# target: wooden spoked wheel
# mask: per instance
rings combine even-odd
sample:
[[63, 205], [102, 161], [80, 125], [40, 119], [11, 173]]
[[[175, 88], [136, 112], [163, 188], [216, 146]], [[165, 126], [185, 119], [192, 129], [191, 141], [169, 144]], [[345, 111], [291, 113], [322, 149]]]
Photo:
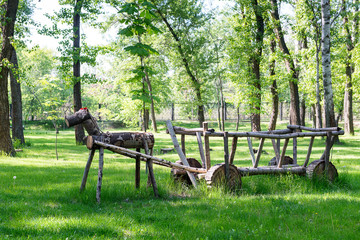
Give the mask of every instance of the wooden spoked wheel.
[[[325, 161], [323, 160], [318, 160], [311, 162], [306, 169], [306, 174], [309, 178], [314, 179], [323, 179], [325, 176]], [[332, 182], [338, 177], [338, 173], [336, 168], [330, 161], [329, 164], [328, 169], [327, 180], [328, 180]]]
[[228, 182], [226, 179], [225, 172], [225, 164], [224, 163], [215, 165], [209, 169], [205, 176], [205, 180], [206, 180], [208, 185], [213, 186], [227, 186], [225, 187], [232, 191], [236, 190], [241, 188], [241, 176], [238, 170], [235, 166], [230, 164], [229, 167], [229, 178]]
[[[186, 171], [185, 170], [177, 169], [171, 169], [171, 176], [175, 179], [173, 180], [179, 182], [184, 183], [190, 185], [192, 185], [192, 183]], [[188, 164], [189, 162], [190, 167], [201, 168], [202, 168], [202, 165], [200, 163], [200, 162], [193, 158], [187, 158]], [[179, 164], [183, 165], [184, 164], [180, 161], [176, 161], [177, 164]], [[197, 175], [198, 174], [194, 173], [195, 177], [197, 177]]]

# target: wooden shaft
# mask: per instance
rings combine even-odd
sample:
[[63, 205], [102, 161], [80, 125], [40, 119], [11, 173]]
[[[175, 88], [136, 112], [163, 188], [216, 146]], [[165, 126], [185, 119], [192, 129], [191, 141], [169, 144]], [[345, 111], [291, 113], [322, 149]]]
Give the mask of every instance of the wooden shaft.
[[325, 157], [325, 172], [326, 176], [328, 176], [329, 164], [330, 155], [330, 151], [332, 147], [331, 138], [332, 138], [331, 133], [332, 132], [328, 132], [326, 140], [326, 144]]
[[168, 161], [166, 160], [144, 154], [128, 149], [116, 146], [101, 142], [95, 140], [95, 144], [109, 150], [120, 154], [131, 158], [136, 158], [136, 156], [140, 156], [140, 160], [143, 161], [148, 161], [149, 159], [153, 160], [153, 163], [163, 166], [173, 168], [189, 171], [195, 173], [205, 173], [208, 171], [205, 169], [201, 168], [197, 168], [186, 166]]
[[[170, 120], [169, 120], [166, 122], [169, 133], [173, 142], [174, 147], [176, 150], [179, 156], [181, 161], [182, 161], [183, 165], [190, 167], [188, 162], [185, 156], [180, 147], [174, 131], [173, 128], [172, 124]], [[197, 187], [197, 183], [194, 174], [191, 172], [187, 171], [187, 173], [192, 183], [195, 188]]]
[[260, 141], [258, 151], [256, 156], [255, 163], [253, 167], [256, 168], [258, 167], [258, 164], [260, 160], [260, 156], [261, 156], [264, 143], [265, 139], [266, 138], [261, 138]]
[[319, 128], [313, 128], [297, 125], [288, 125], [287, 128], [292, 129], [297, 129], [310, 131], [314, 132], [329, 131], [339, 131], [342, 129], [338, 127]]
[[[327, 132], [300, 132], [284, 134], [263, 133], [259, 132], [244, 132], [240, 133], [236, 132], [229, 132], [229, 137], [255, 137], [260, 138], [281, 139], [286, 139], [300, 137], [322, 136], [326, 136]], [[224, 133], [220, 132], [213, 132], [215, 133], [208, 132], [204, 132], [205, 137], [222, 137]], [[342, 130], [338, 131], [334, 131], [330, 133], [333, 135], [343, 135], [345, 131]]]
[[[136, 159], [135, 168], [135, 188], [137, 188], [137, 190], [140, 186], [140, 156], [136, 156], [135, 161]], [[137, 148], [136, 151], [139, 152], [140, 152], [140, 148]]]
[[94, 146], [94, 141], [102, 141], [116, 146], [128, 148], [144, 148], [144, 144], [143, 139], [146, 139], [149, 148], [153, 148], [155, 142], [154, 135], [151, 133], [128, 132], [127, 132], [114, 132], [110, 133], [104, 133], [98, 136], [96, 135], [88, 136], [87, 139], [87, 148], [91, 150]]
[[233, 137], [231, 152], [230, 154], [229, 161], [230, 164], [233, 164], [236, 151], [237, 145], [238, 137]]
[[297, 138], [293, 138], [293, 163], [296, 164], [297, 164]]
[[278, 146], [276, 141], [274, 140], [276, 139], [271, 139], [274, 151], [275, 152], [276, 162], [278, 162], [280, 158], [280, 154]]
[[314, 141], [315, 137], [311, 137], [308, 150], [307, 155], [305, 161], [303, 165], [303, 167], [306, 167], [310, 159], [311, 151], [312, 153], [312, 148]]
[[250, 137], [247, 137], [248, 145], [251, 158], [253, 166], [255, 166], [255, 157], [253, 149], [252, 141]]
[[286, 151], [287, 146], [289, 142], [289, 139], [285, 139], [285, 140], [281, 154], [278, 165], [278, 168], [281, 168], [282, 166]]
[[204, 150], [202, 142], [201, 134], [202, 133], [198, 132], [196, 134], [198, 145], [200, 156], [202, 164], [202, 167], [205, 168], [206, 164], [205, 159]]
[[89, 154], [88, 160], [85, 168], [83, 176], [82, 181], [80, 188], [80, 192], [82, 192], [85, 188], [87, 180], [88, 174], [91, 164], [92, 163], [95, 152], [95, 149], [92, 149]]
[[97, 187], [96, 196], [97, 202], [100, 203], [101, 199], [101, 189], [102, 183], [103, 171], [104, 159], [103, 161], [104, 153], [104, 148], [100, 147], [99, 152], [99, 161], [98, 178]]
[[[151, 184], [153, 187], [153, 189], [155, 197], [158, 197], [158, 191], [157, 184], [155, 179], [153, 167], [153, 163], [152, 159], [150, 159], [145, 163], [147, 163], [148, 171], [149, 172], [148, 176], [148, 180], [150, 180]], [[145, 154], [148, 155], [152, 155], [152, 152], [149, 150], [146, 139], [144, 139], [143, 142], [144, 142]]]
[[225, 176], [227, 181], [228, 181], [230, 177], [229, 170], [229, 157], [228, 140], [228, 132], [224, 132], [224, 152], [225, 168]]
[[[335, 137], [333, 136], [331, 137], [330, 146], [330, 150], [332, 148], [335, 140]], [[326, 146], [324, 151], [320, 159], [325, 160], [326, 154], [326, 147], [328, 146]]]
[[68, 116], [65, 116], [65, 122], [68, 128], [69, 127], [70, 127], [80, 124], [89, 119], [91, 119], [91, 115], [88, 110], [87, 108], [82, 108], [73, 114]]
[[306, 168], [304, 167], [296, 166], [298, 165], [291, 167], [282, 168], [272, 167], [265, 167], [251, 168], [247, 168], [239, 167], [238, 170], [242, 176], [247, 176], [271, 174], [285, 174], [290, 173], [294, 174], [303, 175], [306, 173]]
[[[292, 133], [292, 130], [288, 129], [281, 129], [283, 130], [264, 131], [260, 131], [255, 133], [262, 134], [276, 134], [280, 135], [283, 134]], [[220, 137], [224, 136], [222, 132], [215, 132], [215, 130], [213, 129], [208, 129], [207, 131], [204, 131], [200, 133], [203, 137], [205, 132], [205, 134], [209, 134], [211, 136]], [[193, 129], [188, 129], [188, 131], [177, 130], [175, 133], [177, 134], [192, 135], [196, 135], [196, 132], [201, 129], [197, 129], [197, 131], [189, 131]], [[234, 135], [237, 135], [239, 137], [246, 137], [247, 132], [229, 132], [229, 137], [234, 137]], [[168, 129], [166, 132], [168, 133]], [[174, 127], [177, 128], [179, 127]]]
[[210, 150], [210, 145], [209, 138], [206, 134], [206, 133], [208, 130], [208, 124], [207, 122], [203, 122], [203, 126], [204, 132], [203, 131], [204, 137], [205, 152], [205, 156], [206, 168], [207, 170], [211, 168]]
[[181, 147], [182, 151], [186, 157], [185, 141], [185, 134], [181, 134]]

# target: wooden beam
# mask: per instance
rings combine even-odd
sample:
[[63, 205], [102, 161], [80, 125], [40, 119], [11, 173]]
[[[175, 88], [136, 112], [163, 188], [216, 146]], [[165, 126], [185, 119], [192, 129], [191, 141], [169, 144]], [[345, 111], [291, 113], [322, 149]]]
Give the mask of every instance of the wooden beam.
[[206, 133], [208, 130], [208, 124], [207, 122], [203, 122], [203, 127], [204, 133], [203, 131], [204, 137], [205, 152], [205, 156], [206, 168], [208, 171], [211, 167], [210, 150], [210, 146], [209, 137]]
[[[137, 188], [137, 190], [140, 186], [140, 156], [136, 156], [135, 172], [135, 188]], [[140, 148], [137, 148], [136, 151], [139, 152], [140, 152]]]
[[181, 134], [181, 147], [182, 151], [186, 157], [185, 141], [185, 134]]
[[[158, 192], [157, 184], [155, 179], [153, 167], [153, 163], [152, 159], [150, 159], [147, 161], [148, 173], [148, 180], [150, 180], [151, 184], [152, 185], [155, 197], [159, 197]], [[148, 147], [146, 139], [143, 139], [145, 151], [145, 154], [150, 155], [152, 155]]]
[[276, 163], [278, 163], [280, 158], [280, 153], [278, 145], [276, 140], [275, 139], [271, 139], [271, 140], [275, 154], [276, 159]]
[[297, 164], [297, 138], [293, 138], [293, 163], [296, 164]]
[[288, 147], [289, 139], [285, 139], [285, 140], [281, 154], [278, 165], [278, 168], [281, 168], [282, 166], [286, 151], [287, 145]]
[[228, 140], [228, 132], [224, 132], [224, 152], [225, 168], [225, 173], [226, 181], [228, 181], [230, 177], [229, 170], [229, 157]]
[[254, 153], [253, 148], [251, 137], [247, 137], [248, 145], [251, 158], [253, 166], [255, 166], [255, 157]]
[[261, 138], [260, 141], [258, 151], [256, 156], [255, 163], [253, 167], [256, 168], [258, 167], [258, 164], [260, 160], [260, 158], [262, 151], [265, 139], [266, 138]]
[[87, 162], [84, 172], [81, 185], [80, 188], [80, 192], [82, 192], [85, 188], [86, 184], [89, 171], [91, 164], [92, 163], [95, 152], [95, 149], [92, 149], [89, 153], [88, 161]]
[[232, 164], [233, 164], [236, 151], [237, 145], [238, 137], [233, 137], [232, 146], [232, 147], [229, 159], [229, 163]]
[[310, 159], [311, 151], [312, 153], [312, 148], [314, 141], [315, 137], [311, 137], [308, 149], [307, 155], [305, 161], [303, 165], [303, 167], [306, 167]]
[[[190, 167], [185, 155], [184, 154], [181, 149], [177, 140], [175, 132], [174, 132], [172, 124], [170, 120], [166, 121], [167, 127], [175, 148], [179, 156], [181, 161], [182, 161], [183, 165]], [[197, 183], [194, 174], [191, 172], [187, 171], [187, 173], [192, 183], [195, 188], [197, 187]]]
[[202, 166], [204, 169], [206, 165], [204, 151], [201, 135], [201, 134], [202, 133], [198, 132], [196, 134], [199, 150], [201, 160], [202, 164]]
[[96, 194], [96, 198], [98, 203], [100, 203], [101, 199], [101, 193], [102, 179], [103, 175], [104, 155], [104, 148], [102, 147], [100, 147], [99, 152], [99, 163], [98, 174], [98, 178]]

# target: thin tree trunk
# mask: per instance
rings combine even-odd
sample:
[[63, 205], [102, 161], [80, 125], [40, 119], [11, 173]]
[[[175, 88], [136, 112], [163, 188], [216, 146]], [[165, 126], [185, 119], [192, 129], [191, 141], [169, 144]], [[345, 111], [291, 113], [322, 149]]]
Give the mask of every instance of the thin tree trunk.
[[301, 101], [300, 111], [301, 123], [302, 126], [305, 126], [306, 118], [306, 106], [305, 99], [306, 95], [304, 95]]
[[281, 26], [278, 9], [278, 5], [277, 0], [271, 0], [272, 8], [271, 14], [274, 21], [274, 29], [279, 45], [280, 49], [284, 55], [284, 59], [287, 71], [292, 74], [292, 78], [289, 80], [290, 94], [291, 101], [290, 102], [290, 124], [300, 125], [300, 111], [299, 104], [298, 81], [298, 72], [295, 67], [293, 59], [289, 51], [285, 42], [284, 35]]
[[322, 115], [321, 106], [320, 101], [321, 103], [320, 94], [320, 62], [319, 53], [321, 49], [321, 41], [319, 45], [317, 39], [316, 41], [316, 128], [322, 128], [323, 124], [322, 123]]
[[241, 107], [237, 106], [237, 119], [236, 126], [236, 130], [237, 132], [239, 128], [240, 116], [240, 108]]
[[[272, 108], [270, 120], [268, 129], [271, 130], [275, 130], [276, 128], [277, 119], [278, 113], [279, 99], [277, 86], [277, 82], [275, 77], [274, 77], [276, 73], [275, 72], [275, 64], [276, 64], [275, 60], [276, 59], [272, 60], [269, 67], [270, 69], [270, 75], [272, 78], [271, 94], [272, 96]], [[271, 40], [270, 46], [272, 54], [275, 54], [275, 50], [276, 44], [274, 40]]]
[[[175, 32], [165, 16], [160, 9], [156, 6], [156, 10], [159, 15], [165, 24], [172, 35], [177, 44], [178, 50], [179, 53], [181, 57], [185, 68], [188, 75], [189, 76], [196, 94], [197, 108], [198, 122], [199, 120], [200, 127], [202, 127], [202, 124], [205, 120], [205, 112], [204, 105], [202, 100], [201, 91], [201, 85], [199, 81], [195, 76], [191, 70], [190, 67], [189, 63], [183, 51], [182, 46], [182, 45], [178, 36]], [[154, 0], [151, 1], [155, 6], [156, 4]]]
[[323, 69], [322, 73], [323, 77], [324, 93], [324, 101], [325, 111], [326, 127], [335, 127], [336, 125], [334, 110], [333, 95], [332, 85], [331, 72], [330, 44], [330, 13], [331, 9], [330, 4], [330, 0], [321, 0], [322, 24], [322, 65]]
[[[75, 83], [73, 89], [73, 96], [74, 112], [76, 112], [82, 108], [81, 89], [81, 84], [80, 75], [81, 77], [80, 69], [81, 65], [80, 60], [80, 15], [83, 2], [82, 0], [76, 0], [74, 9], [73, 30], [74, 37], [73, 42], [73, 74]], [[84, 130], [81, 124], [75, 126], [75, 138], [77, 144], [85, 144], [84, 140], [85, 134]]]
[[13, 68], [10, 72], [11, 97], [12, 101], [12, 137], [15, 141], [16, 139], [20, 140], [21, 144], [24, 144], [25, 142], [24, 138], [22, 114], [22, 95], [21, 90], [20, 83], [18, 80], [18, 63], [17, 56], [15, 48], [12, 47], [12, 52], [11, 63], [13, 64]]
[[[10, 135], [9, 103], [8, 96], [8, 74], [9, 70], [7, 66], [2, 66], [0, 70], [0, 153], [3, 152], [7, 154], [15, 155]], [[10, 0], [6, 1], [3, 1], [0, 6], [2, 14], [1, 13], [0, 19], [2, 23], [1, 25], [2, 35], [2, 45], [0, 57], [0, 63], [6, 59], [10, 62], [11, 57], [12, 53], [12, 48], [10, 40], [14, 35], [14, 29], [19, 1], [17, 0]]]

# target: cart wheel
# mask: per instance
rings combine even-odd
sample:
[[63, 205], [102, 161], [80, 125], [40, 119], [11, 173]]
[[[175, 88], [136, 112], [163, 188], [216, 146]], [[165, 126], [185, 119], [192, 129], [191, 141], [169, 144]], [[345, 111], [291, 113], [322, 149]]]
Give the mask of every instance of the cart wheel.
[[[324, 178], [325, 162], [324, 160], [316, 160], [312, 162], [311, 162], [306, 169], [306, 174], [309, 178], [313, 179], [315, 178], [319, 179], [323, 179]], [[327, 177], [329, 181], [333, 182], [338, 176], [338, 173], [336, 167], [330, 162], [329, 161], [328, 175]]]
[[[185, 170], [177, 169], [171, 169], [171, 175], [174, 179], [174, 181], [184, 183], [190, 185], [192, 185], [192, 183], [186, 171]], [[189, 162], [190, 167], [201, 168], [202, 168], [202, 165], [196, 159], [192, 158], [187, 158], [188, 164]], [[179, 164], [183, 165], [184, 164], [180, 161], [176, 161], [177, 164]], [[194, 173], [195, 177], [197, 177], [197, 175], [198, 174]]]
[[206, 179], [208, 185], [215, 186], [224, 186], [226, 185], [228, 189], [232, 191], [241, 188], [241, 184], [242, 184], [241, 180], [241, 176], [238, 170], [234, 165], [230, 164], [229, 167], [229, 181], [225, 184], [226, 180], [225, 171], [225, 164], [223, 163], [221, 164], [217, 164], [210, 168], [206, 174], [205, 175], [205, 181]]
[[[283, 161], [283, 165], [293, 164], [294, 163], [293, 159], [289, 156], [285, 156]], [[277, 166], [278, 162], [276, 161], [276, 157], [273, 157], [269, 162], [268, 166]]]

